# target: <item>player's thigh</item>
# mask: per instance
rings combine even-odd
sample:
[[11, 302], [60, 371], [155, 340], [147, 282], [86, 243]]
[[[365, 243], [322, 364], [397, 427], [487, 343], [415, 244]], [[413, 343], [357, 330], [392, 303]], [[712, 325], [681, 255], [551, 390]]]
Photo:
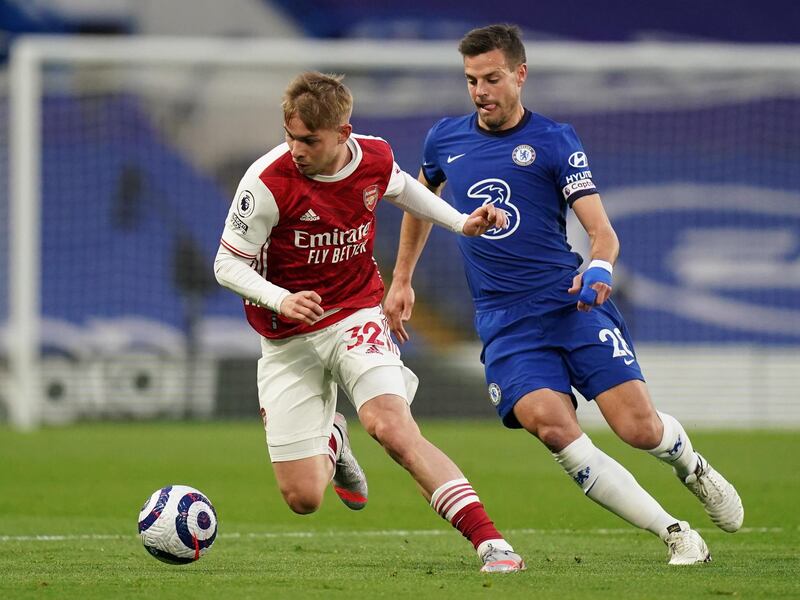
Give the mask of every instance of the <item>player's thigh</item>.
[[328, 453], [328, 443], [336, 407], [336, 386], [331, 374], [317, 355], [309, 336], [299, 336], [279, 341], [262, 340], [262, 356], [258, 364], [258, 382], [259, 400], [269, 453], [273, 462], [293, 461]]
[[522, 336], [517, 337], [505, 336], [496, 338], [484, 348], [483, 356], [489, 399], [505, 425], [511, 428], [518, 428], [522, 426], [514, 414], [514, 407], [519, 400], [532, 392], [546, 389], [570, 396], [571, 392], [568, 370], [559, 352], [551, 348], [543, 346], [536, 336]]
[[368, 401], [381, 395], [392, 395], [404, 399], [408, 404], [412, 403], [418, 384], [418, 378], [402, 363], [399, 350], [390, 337], [388, 323], [380, 307], [359, 310], [343, 321], [330, 328], [335, 335], [331, 340], [331, 346], [327, 361], [335, 379], [350, 399], [357, 411]]
[[560, 321], [554, 328], [557, 338], [556, 342], [564, 349], [565, 362], [569, 371], [572, 385], [588, 400], [593, 400], [606, 391], [628, 381], [638, 380], [645, 381], [635, 355], [629, 333], [622, 317], [613, 305], [608, 303], [594, 308], [590, 312], [568, 311], [562, 316]]
[[[364, 429], [374, 438], [386, 448], [398, 451], [415, 443], [421, 435], [419, 428], [412, 416], [407, 400], [398, 394], [381, 394], [372, 396], [360, 405], [358, 415]], [[366, 373], [364, 378], [381, 377], [380, 371], [387, 371], [393, 367], [379, 367]], [[382, 375], [392, 375], [386, 372]]]
[[512, 428], [522, 427], [515, 417], [513, 409], [516, 403], [527, 394], [543, 388], [571, 395], [569, 374], [560, 354], [545, 338], [544, 318], [534, 311], [531, 303], [492, 311], [478, 312], [475, 319], [476, 329], [484, 345], [480, 359], [484, 364], [489, 398], [505, 426]]

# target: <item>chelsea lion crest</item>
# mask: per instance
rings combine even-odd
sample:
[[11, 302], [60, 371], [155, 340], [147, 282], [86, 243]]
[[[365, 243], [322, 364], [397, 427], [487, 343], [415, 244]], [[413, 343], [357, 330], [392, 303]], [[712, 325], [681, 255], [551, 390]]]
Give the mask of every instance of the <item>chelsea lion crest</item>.
[[491, 383], [488, 387], [488, 392], [490, 401], [495, 407], [499, 404], [502, 398], [502, 394], [501, 389], [497, 383]]
[[525, 144], [516, 146], [512, 153], [512, 158], [515, 163], [520, 166], [527, 166], [533, 163], [536, 158], [536, 152], [532, 146]]

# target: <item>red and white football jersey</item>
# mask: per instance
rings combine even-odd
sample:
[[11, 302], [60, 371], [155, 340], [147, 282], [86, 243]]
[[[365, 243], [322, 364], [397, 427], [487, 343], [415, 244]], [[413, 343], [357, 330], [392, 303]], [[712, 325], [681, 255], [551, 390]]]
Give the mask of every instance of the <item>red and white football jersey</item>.
[[237, 255], [251, 260], [253, 268], [269, 282], [293, 292], [312, 289], [322, 297], [321, 304], [327, 315], [312, 326], [288, 320], [268, 309], [244, 302], [247, 319], [254, 329], [266, 338], [283, 338], [320, 329], [338, 321], [359, 309], [379, 305], [385, 290], [373, 254], [376, 221], [374, 211], [380, 198], [387, 192], [402, 188], [403, 180], [388, 143], [380, 138], [352, 135], [348, 141], [353, 158], [342, 170], [333, 176], [318, 175], [310, 178], [300, 173], [293, 163], [287, 144], [282, 144], [253, 163], [241, 181], [227, 218], [221, 241], [223, 246]]

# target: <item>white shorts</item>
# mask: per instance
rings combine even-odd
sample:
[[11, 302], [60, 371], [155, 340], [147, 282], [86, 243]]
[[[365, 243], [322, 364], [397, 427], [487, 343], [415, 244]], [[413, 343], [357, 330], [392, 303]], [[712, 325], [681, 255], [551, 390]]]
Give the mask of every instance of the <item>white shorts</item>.
[[380, 306], [368, 309], [361, 309], [343, 320], [321, 330], [280, 340], [262, 339], [262, 356], [258, 364], [258, 379], [259, 400], [271, 461], [276, 462], [294, 460], [328, 452], [328, 444], [336, 409], [337, 385], [342, 387], [357, 410], [368, 400], [383, 394], [394, 394], [412, 402], [418, 383], [417, 377], [403, 365], [398, 348], [390, 338], [388, 322]]

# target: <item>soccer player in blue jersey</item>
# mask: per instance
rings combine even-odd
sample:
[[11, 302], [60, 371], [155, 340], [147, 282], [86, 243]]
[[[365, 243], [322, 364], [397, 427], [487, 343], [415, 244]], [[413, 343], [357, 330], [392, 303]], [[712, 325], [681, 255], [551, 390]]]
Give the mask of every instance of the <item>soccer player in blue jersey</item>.
[[[476, 309], [475, 325], [483, 344], [482, 357], [491, 400], [506, 428], [523, 428], [538, 438], [589, 498], [636, 526], [656, 534], [667, 544], [670, 564], [695, 564], [711, 560], [705, 541], [689, 524], [667, 513], [622, 466], [595, 446], [578, 424], [573, 386], [587, 399], [596, 401], [606, 421], [621, 439], [671, 465], [682, 482], [700, 499], [713, 522], [728, 533], [741, 528], [744, 507], [735, 489], [694, 450], [686, 431], [675, 418], [653, 408], [624, 320], [611, 300], [613, 266], [620, 247], [592, 178], [588, 158], [573, 128], [532, 112], [522, 105], [521, 94], [527, 75], [525, 50], [517, 26], [494, 25], [470, 31], [460, 42], [468, 91], [477, 111], [467, 116], [442, 119], [431, 128], [425, 142], [420, 181], [438, 194], [447, 181], [457, 209], [466, 213], [487, 202], [503, 208], [509, 217], [509, 228], [488, 230], [482, 237], [458, 239]], [[431, 225], [405, 214], [393, 280], [384, 305], [392, 329], [401, 343], [409, 339], [403, 323], [411, 317], [414, 300], [411, 278]], [[591, 240], [591, 260], [586, 271], [578, 272], [583, 259], [571, 250], [566, 238], [566, 209], [572, 209]]]

